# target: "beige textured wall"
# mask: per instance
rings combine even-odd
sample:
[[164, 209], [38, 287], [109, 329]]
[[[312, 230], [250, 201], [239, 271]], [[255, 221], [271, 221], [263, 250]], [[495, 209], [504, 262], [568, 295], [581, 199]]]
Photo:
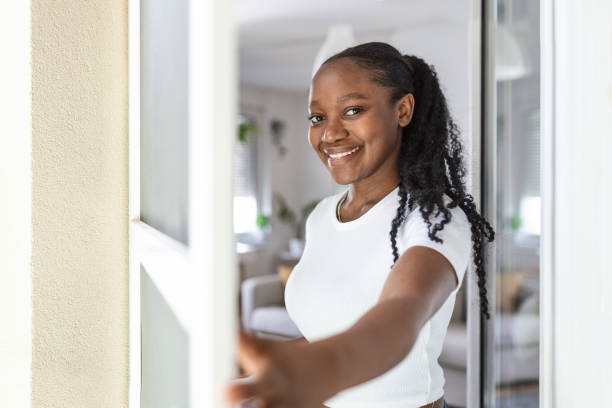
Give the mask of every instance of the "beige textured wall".
[[32, 0], [32, 241], [32, 407], [126, 407], [128, 403], [128, 151], [127, 34], [127, 0], [70, 1], [66, 0]]

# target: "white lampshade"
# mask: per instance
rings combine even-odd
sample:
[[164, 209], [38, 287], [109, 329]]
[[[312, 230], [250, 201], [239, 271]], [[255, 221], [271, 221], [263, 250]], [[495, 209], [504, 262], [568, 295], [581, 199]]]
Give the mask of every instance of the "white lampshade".
[[495, 76], [496, 80], [500, 81], [516, 79], [525, 76], [528, 71], [520, 44], [510, 30], [503, 24], [496, 25], [495, 42]]
[[328, 32], [323, 44], [319, 50], [315, 58], [311, 77], [313, 77], [319, 68], [326, 59], [346, 48], [356, 45], [352, 29], [349, 24], [336, 24], [328, 27]]

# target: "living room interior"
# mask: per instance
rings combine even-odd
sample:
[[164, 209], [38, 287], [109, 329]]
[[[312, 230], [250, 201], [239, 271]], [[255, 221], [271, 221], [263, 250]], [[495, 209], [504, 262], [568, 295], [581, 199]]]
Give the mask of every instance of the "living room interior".
[[[324, 5], [326, 13], [320, 13], [316, 3], [271, 2], [265, 6], [244, 1], [239, 3], [238, 13], [240, 113], [235, 156], [234, 226], [239, 267], [239, 318], [244, 329], [257, 336], [278, 339], [290, 339], [302, 336], [284, 308], [284, 285], [293, 267], [299, 260], [304, 243], [304, 222], [314, 204], [326, 196], [342, 191], [345, 187], [335, 183], [308, 143], [307, 103], [310, 78], [322, 58], [353, 44], [371, 41], [386, 41], [404, 52], [421, 56], [434, 65], [448, 96], [449, 107], [462, 133], [465, 146], [472, 146], [473, 107], [471, 70], [474, 58], [470, 34], [470, 1], [413, 2], [379, 1], [336, 2]], [[499, 407], [536, 407], [538, 399], [539, 309], [539, 231], [535, 230], [539, 222], [538, 143], [539, 74], [538, 57], [538, 11], [524, 1], [511, 5], [502, 0], [498, 4], [499, 21], [496, 53], [498, 141], [505, 146], [493, 160], [499, 177], [502, 230], [496, 286], [496, 320], [490, 336], [493, 349], [491, 369]], [[466, 407], [467, 334], [466, 283], [465, 279], [460, 289], [439, 361], [445, 372], [445, 397], [452, 407]]]

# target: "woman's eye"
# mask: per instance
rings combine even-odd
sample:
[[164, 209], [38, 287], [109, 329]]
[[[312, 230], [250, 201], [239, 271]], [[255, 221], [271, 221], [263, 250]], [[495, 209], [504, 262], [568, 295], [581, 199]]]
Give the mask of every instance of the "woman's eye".
[[[362, 111], [363, 111], [363, 109], [358, 107], [353, 107], [355, 108], [350, 108], [344, 113], [349, 115], [347, 116], [353, 116], [357, 114]], [[309, 121], [314, 124], [318, 123], [324, 119], [321, 115], [312, 115], [308, 117]]]
[[308, 116], [308, 120], [309, 120], [313, 123], [317, 123], [321, 120], [323, 119], [316, 120], [312, 120], [316, 118], [321, 118], [321, 116], [319, 115], [313, 115], [309, 117]]

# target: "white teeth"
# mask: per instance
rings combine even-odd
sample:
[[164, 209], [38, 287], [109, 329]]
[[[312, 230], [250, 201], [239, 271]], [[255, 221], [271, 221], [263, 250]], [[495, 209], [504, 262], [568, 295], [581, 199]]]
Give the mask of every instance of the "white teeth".
[[357, 147], [350, 151], [341, 153], [334, 154], [330, 154], [328, 155], [332, 158], [338, 158], [343, 157], [347, 155], [351, 154], [359, 149], [359, 146], [357, 146]]

